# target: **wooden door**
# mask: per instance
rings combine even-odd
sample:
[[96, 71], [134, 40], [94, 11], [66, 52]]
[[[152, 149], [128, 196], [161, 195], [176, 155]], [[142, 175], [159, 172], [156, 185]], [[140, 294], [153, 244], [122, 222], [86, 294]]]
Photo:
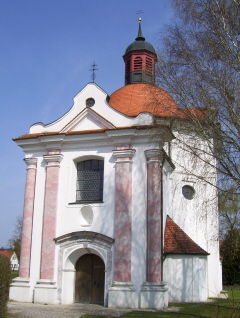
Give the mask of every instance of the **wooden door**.
[[104, 300], [104, 290], [105, 272], [105, 268], [104, 263], [101, 258], [94, 254], [85, 254], [84, 256], [80, 257], [76, 264], [76, 269], [75, 292], [75, 301], [83, 303], [94, 303], [103, 304]]

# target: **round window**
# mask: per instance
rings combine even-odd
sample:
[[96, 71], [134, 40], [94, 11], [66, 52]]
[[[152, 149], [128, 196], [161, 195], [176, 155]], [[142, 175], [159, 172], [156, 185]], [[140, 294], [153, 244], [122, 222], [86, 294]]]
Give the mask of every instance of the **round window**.
[[193, 199], [195, 192], [194, 188], [188, 185], [186, 185], [182, 187], [182, 193], [185, 198], [189, 200]]
[[95, 100], [92, 98], [88, 98], [86, 101], [86, 106], [91, 107], [95, 104]]

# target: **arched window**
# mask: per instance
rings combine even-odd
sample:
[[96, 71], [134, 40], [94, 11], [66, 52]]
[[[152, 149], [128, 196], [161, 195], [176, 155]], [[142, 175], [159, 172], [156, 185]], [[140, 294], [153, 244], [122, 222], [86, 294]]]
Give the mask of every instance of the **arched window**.
[[82, 161], [77, 163], [77, 174], [76, 197], [76, 201], [86, 202], [103, 201], [103, 184], [104, 164], [104, 160], [90, 159], [92, 160], [88, 160]]
[[142, 58], [140, 57], [136, 57], [134, 60], [134, 70], [142, 70]]

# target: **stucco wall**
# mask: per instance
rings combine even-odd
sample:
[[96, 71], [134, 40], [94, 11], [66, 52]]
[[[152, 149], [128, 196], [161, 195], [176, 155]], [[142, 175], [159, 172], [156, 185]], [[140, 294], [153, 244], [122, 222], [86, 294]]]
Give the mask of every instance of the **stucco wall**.
[[[215, 159], [209, 154], [208, 143], [201, 139], [191, 133], [187, 134], [186, 129], [184, 132], [179, 129], [174, 131], [176, 138], [171, 144], [171, 155], [175, 168], [172, 172], [165, 176], [166, 181], [168, 180], [168, 188], [169, 193], [164, 193], [165, 202], [164, 203], [164, 209], [167, 213], [182, 230], [201, 247], [209, 253], [207, 264], [208, 285], [207, 288], [209, 298], [218, 295], [222, 289], [221, 268], [219, 258], [219, 237], [217, 188], [216, 187], [216, 169], [214, 169]], [[202, 149], [205, 162], [202, 159], [195, 156], [185, 146], [190, 142], [198, 146], [200, 155]], [[192, 200], [186, 199], [182, 193], [182, 188], [185, 184], [194, 188], [195, 194]], [[194, 136], [195, 140], [191, 141]], [[178, 140], [183, 140], [183, 143]]]
[[167, 282], [169, 302], [185, 302], [204, 301], [208, 298], [207, 281], [207, 261], [206, 257], [194, 256], [171, 255], [173, 256], [168, 255], [164, 261], [164, 268], [163, 266], [164, 273], [163, 277], [165, 282]]

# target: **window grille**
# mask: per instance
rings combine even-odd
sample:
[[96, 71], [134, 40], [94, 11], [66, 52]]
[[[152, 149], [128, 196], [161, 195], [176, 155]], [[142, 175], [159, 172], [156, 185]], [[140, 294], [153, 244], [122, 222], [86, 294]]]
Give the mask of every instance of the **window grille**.
[[104, 161], [100, 160], [92, 159], [93, 160], [88, 160], [77, 163], [77, 176], [76, 199], [78, 201], [103, 201], [103, 179], [104, 165]]

